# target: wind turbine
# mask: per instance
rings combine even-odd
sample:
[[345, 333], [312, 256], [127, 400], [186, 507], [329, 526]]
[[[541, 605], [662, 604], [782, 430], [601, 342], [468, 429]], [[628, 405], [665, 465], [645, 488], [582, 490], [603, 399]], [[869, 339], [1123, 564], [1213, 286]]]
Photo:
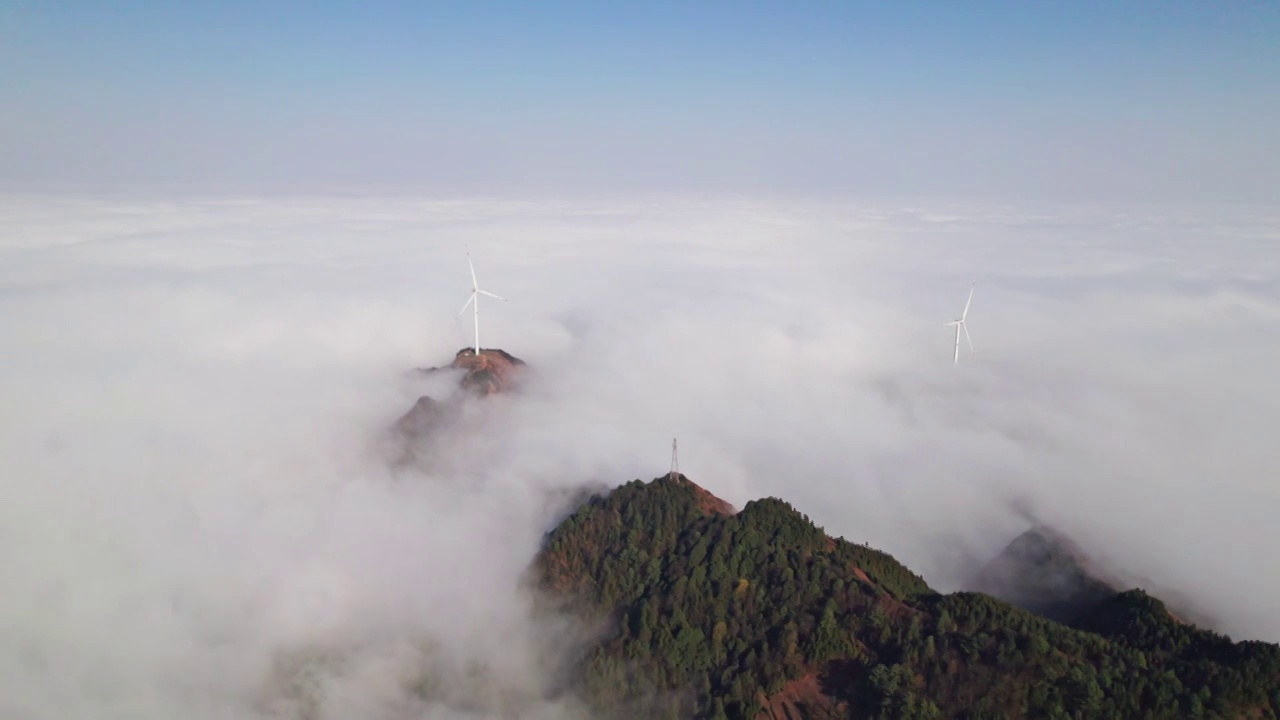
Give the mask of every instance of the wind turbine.
[[953, 364], [958, 364], [958, 359], [960, 343], [960, 334], [962, 329], [971, 351], [971, 355], [974, 355], [974, 349], [965, 323], [970, 305], [972, 300], [974, 287], [972, 286], [961, 317], [946, 324], [945, 327], [955, 326], [956, 328], [954, 353], [953, 358]]
[[467, 302], [455, 317], [455, 324], [469, 306], [473, 306], [475, 341], [475, 354], [480, 355], [480, 347], [478, 317], [478, 295], [485, 295], [505, 302], [506, 299], [489, 292], [479, 289], [473, 264], [468, 249], [467, 254], [472, 280], [472, 289]]

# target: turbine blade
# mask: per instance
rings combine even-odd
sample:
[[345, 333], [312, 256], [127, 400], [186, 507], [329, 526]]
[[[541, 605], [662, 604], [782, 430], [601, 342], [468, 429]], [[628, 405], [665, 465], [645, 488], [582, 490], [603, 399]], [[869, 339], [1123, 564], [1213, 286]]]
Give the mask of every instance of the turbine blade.
[[482, 290], [478, 290], [479, 293], [497, 299], [504, 301], [508, 301], [506, 299], [495, 294]]
[[470, 295], [467, 302], [466, 302], [457, 315], [455, 315], [454, 321], [455, 323], [470, 305], [471, 305], [475, 298], [475, 290]]
[[473, 263], [468, 250], [467, 257], [473, 282], [473, 291], [478, 289], [478, 283], [476, 279], [476, 276]]
[[967, 313], [970, 307], [973, 295], [974, 290], [974, 286], [971, 286], [971, 290], [968, 297], [966, 304], [962, 313], [961, 320], [965, 319], [967, 317]]
[[976, 355], [973, 346], [972, 342], [965, 323], [960, 323], [959, 327], [963, 328], [965, 337], [971, 351], [971, 355]]

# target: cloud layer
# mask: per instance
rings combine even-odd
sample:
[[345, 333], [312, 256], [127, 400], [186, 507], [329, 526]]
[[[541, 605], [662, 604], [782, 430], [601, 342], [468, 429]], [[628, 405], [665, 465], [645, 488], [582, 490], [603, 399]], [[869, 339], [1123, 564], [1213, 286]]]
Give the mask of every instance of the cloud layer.
[[[737, 505], [764, 494], [784, 497], [832, 532], [885, 549], [948, 591], [1025, 527], [1028, 508], [1116, 566], [1185, 595], [1233, 636], [1280, 640], [1279, 583], [1270, 555], [1277, 542], [1280, 399], [1280, 218], [1232, 208], [1160, 211], [671, 198], [578, 201], [343, 197], [181, 200], [9, 196], [0, 200], [0, 363], [8, 401], [0, 405], [1, 563], [9, 583], [0, 605], [2, 705], [14, 717], [432, 717], [498, 717], [503, 703], [537, 706], [545, 717], [572, 717], [571, 703], [540, 703], [548, 629], [531, 626], [514, 583], [559, 511], [557, 491], [662, 474], [675, 435], [684, 473]], [[475, 435], [455, 439], [431, 473], [389, 469], [376, 453], [377, 433], [431, 388], [405, 374], [407, 368], [444, 363], [469, 340], [469, 323], [450, 326], [469, 289], [463, 248], [469, 243], [482, 286], [511, 300], [482, 302], [482, 339], [535, 365], [537, 378], [520, 393], [474, 408]], [[950, 321], [977, 280], [970, 327], [978, 354], [951, 365]]]

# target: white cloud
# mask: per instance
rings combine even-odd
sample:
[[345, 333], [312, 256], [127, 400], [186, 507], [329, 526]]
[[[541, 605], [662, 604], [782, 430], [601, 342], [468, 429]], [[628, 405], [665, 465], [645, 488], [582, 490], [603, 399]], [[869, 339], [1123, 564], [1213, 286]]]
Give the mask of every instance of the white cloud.
[[[1100, 209], [1010, 208], [693, 198], [574, 202], [345, 197], [183, 201], [12, 197], [0, 201], [0, 325], [2, 348], [0, 567], [8, 568], [0, 609], [2, 707], [15, 717], [291, 716], [285, 679], [316, 672], [318, 716], [404, 717], [425, 711], [404, 688], [431, 661], [454, 687], [473, 659], [493, 663], [509, 697], [536, 697], [544, 663], [513, 586], [554, 514], [546, 491], [664, 473], [671, 436], [681, 437], [681, 470], [738, 505], [767, 493], [785, 498], [832, 532], [888, 550], [946, 590], [1025, 526], [1012, 506], [1026, 504], [1111, 561], [1189, 596], [1234, 635], [1280, 640], [1280, 577], [1270, 570], [1280, 501], [1271, 476], [1280, 454], [1269, 433], [1280, 424], [1280, 389], [1271, 377], [1280, 355], [1280, 219], [1220, 210], [1126, 213]], [[482, 304], [483, 336], [537, 368], [525, 391], [475, 408], [476, 435], [454, 438], [433, 477], [391, 471], [376, 458], [373, 436], [424, 391], [404, 370], [447, 362], [469, 335], [449, 325], [468, 292], [462, 244], [470, 243], [483, 286], [512, 300]], [[979, 357], [951, 366], [948, 328], [973, 279], [979, 280], [970, 324]], [[465, 688], [426, 717], [463, 717]], [[547, 718], [572, 711], [546, 704]]]

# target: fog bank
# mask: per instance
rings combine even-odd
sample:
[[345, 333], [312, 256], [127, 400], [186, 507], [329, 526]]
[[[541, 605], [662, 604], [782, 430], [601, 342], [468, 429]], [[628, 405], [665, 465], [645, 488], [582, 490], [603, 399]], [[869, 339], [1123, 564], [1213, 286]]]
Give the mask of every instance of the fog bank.
[[[1274, 429], [1280, 425], [1280, 218], [1256, 211], [963, 206], [698, 198], [562, 201], [333, 197], [225, 200], [13, 196], [0, 199], [0, 362], [7, 402], [0, 404], [1, 564], [9, 580], [0, 613], [0, 708], [13, 717], [500, 717], [504, 707], [535, 707], [546, 718], [574, 717], [572, 704], [541, 701], [547, 639], [563, 629], [533, 626], [515, 583], [559, 511], [562, 490], [665, 473], [672, 436], [680, 438], [682, 473], [736, 505], [767, 494], [785, 498], [831, 532], [890, 551], [941, 590], [951, 590], [1027, 525], [1027, 511], [1066, 532], [1092, 554], [1185, 595], [1234, 637], [1280, 640], [1280, 578], [1269, 555], [1280, 541]], [[481, 300], [482, 342], [527, 360], [534, 372], [521, 392], [478, 405], [431, 471], [388, 468], [376, 451], [378, 433], [433, 387], [405, 371], [445, 363], [470, 340], [470, 322], [450, 323], [469, 292], [464, 245], [470, 245], [481, 286], [511, 301]], [[953, 366], [950, 328], [976, 280], [969, 326], [977, 352]]]

